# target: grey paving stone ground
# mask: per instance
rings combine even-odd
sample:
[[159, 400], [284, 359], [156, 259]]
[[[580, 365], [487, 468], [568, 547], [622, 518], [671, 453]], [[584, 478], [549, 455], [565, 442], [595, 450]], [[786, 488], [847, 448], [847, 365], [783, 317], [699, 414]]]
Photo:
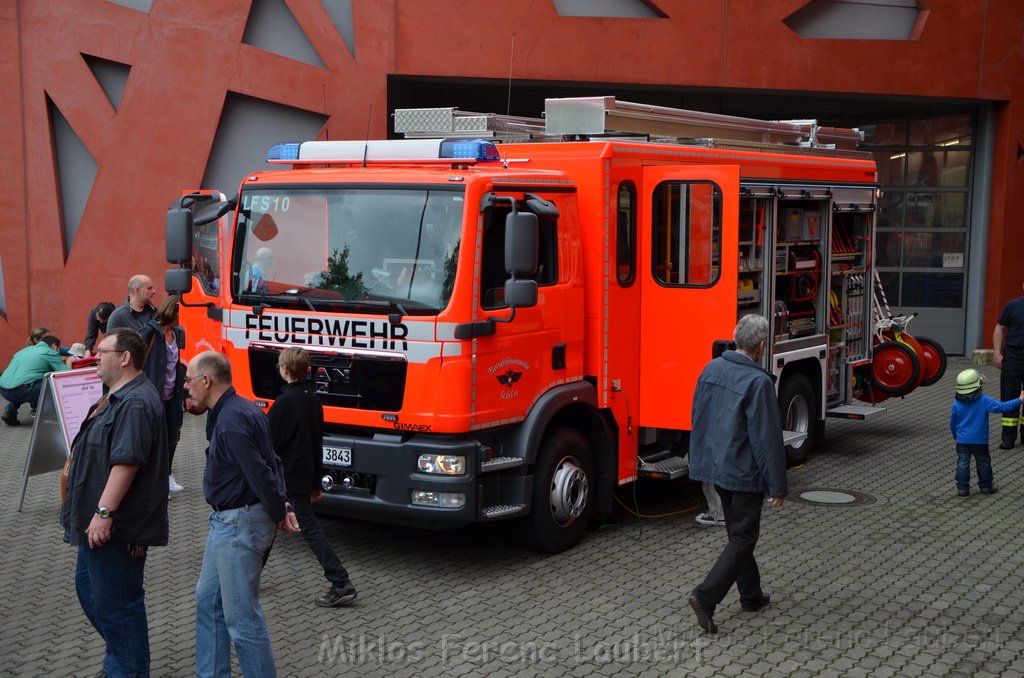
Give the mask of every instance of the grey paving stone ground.
[[[954, 359], [943, 382], [888, 404], [888, 412], [865, 423], [830, 419], [825, 441], [805, 466], [789, 471], [793, 496], [813, 487], [867, 494], [873, 502], [857, 507], [811, 505], [790, 499], [782, 509], [766, 509], [758, 555], [771, 606], [758, 614], [742, 613], [733, 591], [718, 612], [719, 635], [704, 635], [695, 626], [684, 598], [712, 564], [724, 541], [724, 531], [693, 523], [699, 489], [689, 484], [643, 485], [622, 494], [622, 503], [651, 518], [637, 519], [623, 510], [616, 524], [595, 531], [574, 551], [550, 557], [519, 549], [505, 533], [477, 527], [449, 532], [430, 532], [345, 520], [328, 520], [326, 528], [360, 592], [355, 607], [323, 610], [310, 601], [327, 587], [311, 554], [297, 537], [279, 537], [265, 574], [262, 596], [282, 676], [885, 676], [1024, 675], [1022, 506], [1024, 502], [1024, 448], [993, 450], [997, 495], [956, 498], [954, 484], [955, 455], [947, 426], [953, 378], [967, 364]], [[14, 676], [94, 676], [101, 670], [102, 645], [80, 611], [73, 585], [74, 551], [60, 541], [56, 473], [29, 478], [24, 510], [17, 512], [30, 429], [0, 428], [0, 452], [7, 461], [0, 474], [0, 674]], [[147, 567], [147, 593], [155, 676], [190, 676], [194, 660], [194, 590], [207, 529], [207, 509], [201, 495], [203, 420], [189, 417], [174, 469], [185, 490], [171, 501], [171, 546], [152, 550]], [[997, 396], [998, 371], [984, 366], [990, 395]]]

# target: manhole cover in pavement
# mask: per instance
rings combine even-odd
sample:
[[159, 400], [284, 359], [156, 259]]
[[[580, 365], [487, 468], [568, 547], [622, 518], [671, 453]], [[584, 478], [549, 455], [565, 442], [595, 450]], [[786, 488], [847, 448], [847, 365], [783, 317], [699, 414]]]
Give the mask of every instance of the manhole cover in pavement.
[[802, 503], [817, 505], [850, 507], [851, 506], [862, 506], [874, 503], [876, 499], [864, 493], [848, 490], [821, 488], [812, 488], [800, 491], [795, 498]]

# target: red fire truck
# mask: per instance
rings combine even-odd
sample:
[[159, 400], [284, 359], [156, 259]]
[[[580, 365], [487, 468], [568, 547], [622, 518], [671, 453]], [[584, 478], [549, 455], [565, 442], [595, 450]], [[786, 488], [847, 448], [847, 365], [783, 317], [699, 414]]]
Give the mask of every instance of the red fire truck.
[[[766, 122], [598, 99], [548, 99], [544, 121], [430, 108], [395, 112], [399, 140], [317, 141], [272, 146], [267, 161], [283, 167], [246, 175], [235, 199], [207, 190], [186, 194], [167, 213], [168, 292], [184, 293], [188, 354], [213, 349], [231, 359], [237, 392], [268, 408], [283, 386], [275, 366], [280, 350], [297, 345], [312, 354], [310, 378], [325, 406], [323, 512], [434, 528], [514, 519], [531, 546], [555, 552], [576, 544], [593, 512], [611, 513], [614, 488], [644, 478], [674, 478], [686, 474], [685, 446], [695, 382], [703, 366], [729, 343], [737, 318], [750, 312], [768, 316], [773, 330], [763, 366], [776, 375], [790, 462], [801, 462], [821, 435], [826, 415], [862, 418], [882, 408], [857, 402], [904, 394], [923, 382], [922, 356], [897, 336], [879, 336], [872, 321], [872, 254], [877, 174], [871, 157], [855, 150], [858, 131], [819, 127], [812, 121]], [[886, 359], [872, 364], [872, 347], [880, 341]]]

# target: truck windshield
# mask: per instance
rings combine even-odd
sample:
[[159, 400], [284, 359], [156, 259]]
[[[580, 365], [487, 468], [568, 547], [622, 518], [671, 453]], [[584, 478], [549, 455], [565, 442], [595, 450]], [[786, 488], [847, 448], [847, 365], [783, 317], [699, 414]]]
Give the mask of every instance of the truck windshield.
[[455, 278], [464, 198], [462, 191], [428, 187], [407, 189], [365, 187], [303, 188], [266, 186], [243, 191], [240, 197], [233, 267], [234, 294], [236, 301], [273, 307], [343, 310], [371, 313], [435, 314], [447, 306]]

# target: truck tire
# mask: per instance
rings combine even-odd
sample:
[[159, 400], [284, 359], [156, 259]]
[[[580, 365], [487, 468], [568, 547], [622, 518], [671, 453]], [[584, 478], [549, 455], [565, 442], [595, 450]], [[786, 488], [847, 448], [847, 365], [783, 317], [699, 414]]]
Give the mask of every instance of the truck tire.
[[575, 429], [561, 428], [548, 435], [542, 444], [534, 469], [531, 514], [520, 519], [520, 534], [525, 544], [531, 549], [553, 553], [564, 551], [580, 541], [588, 525], [593, 508], [595, 492], [592, 455], [585, 437]]
[[904, 343], [893, 341], [884, 341], [874, 346], [871, 367], [871, 380], [874, 387], [879, 391], [892, 395], [900, 396], [905, 395], [914, 389], [919, 382], [920, 372], [920, 363], [913, 349]]
[[938, 382], [945, 373], [947, 366], [947, 356], [942, 346], [936, 340], [922, 336], [915, 336], [916, 340], [921, 345], [922, 353], [918, 356], [921, 361], [923, 376], [920, 386], [929, 386]]
[[791, 467], [800, 465], [806, 460], [814, 446], [818, 426], [813, 389], [808, 379], [803, 374], [793, 374], [783, 382], [779, 395], [780, 416], [784, 430], [806, 433], [806, 439], [795, 445], [785, 446], [787, 466]]

